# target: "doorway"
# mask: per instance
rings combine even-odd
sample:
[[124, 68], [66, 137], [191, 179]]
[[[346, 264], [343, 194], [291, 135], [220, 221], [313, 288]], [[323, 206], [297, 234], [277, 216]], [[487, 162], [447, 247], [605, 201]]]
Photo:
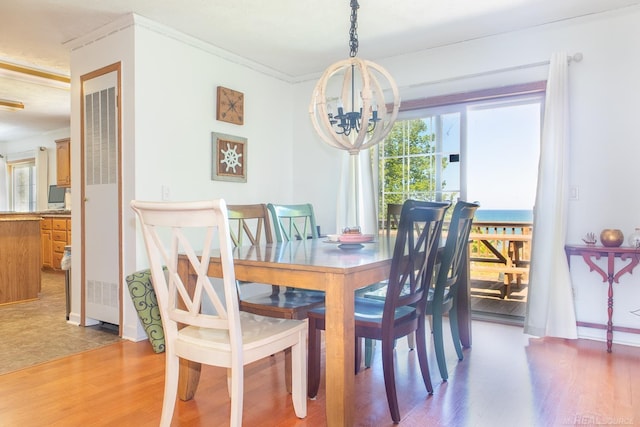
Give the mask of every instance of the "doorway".
[[481, 203], [473, 223], [471, 248], [472, 310], [476, 318], [495, 317], [522, 324], [525, 314], [528, 289], [528, 273], [533, 221], [533, 206], [535, 197], [545, 82], [537, 82], [532, 84], [464, 94], [446, 98], [455, 102], [443, 104], [441, 98], [412, 103], [425, 106], [401, 112], [392, 132], [378, 147], [379, 191], [379, 221], [384, 225], [387, 203], [401, 203], [407, 199], [446, 201], [467, 200]]
[[121, 325], [122, 288], [121, 237], [120, 212], [121, 208], [120, 151], [120, 62], [98, 70], [81, 77], [82, 85], [82, 137], [81, 152], [82, 176], [81, 191], [83, 203], [81, 211], [82, 225], [82, 290], [83, 310], [82, 317], [87, 325], [104, 322], [114, 325]]
[[471, 242], [472, 311], [476, 317], [494, 317], [517, 323], [524, 322], [529, 284], [528, 278], [533, 222], [533, 209], [536, 193], [542, 111], [542, 96], [530, 98], [506, 100], [472, 106], [467, 110], [467, 192], [469, 199], [481, 201], [481, 208], [477, 211]]

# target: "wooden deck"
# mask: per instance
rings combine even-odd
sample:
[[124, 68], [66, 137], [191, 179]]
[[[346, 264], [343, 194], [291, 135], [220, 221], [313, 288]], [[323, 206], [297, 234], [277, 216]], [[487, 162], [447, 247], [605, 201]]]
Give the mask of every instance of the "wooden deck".
[[507, 323], [521, 324], [524, 319], [526, 308], [526, 302], [528, 290], [528, 285], [525, 281], [519, 285], [512, 283], [509, 298], [502, 298], [504, 284], [495, 273], [496, 278], [493, 280], [481, 280], [472, 278], [471, 283], [471, 301], [472, 317], [477, 319], [490, 320], [503, 320]]
[[491, 277], [491, 274], [499, 274], [503, 284], [500, 288], [502, 298], [510, 297], [513, 282], [517, 285], [517, 290], [528, 281], [531, 247], [532, 223], [528, 222], [474, 222], [470, 238], [470, 254], [472, 277], [483, 278]]

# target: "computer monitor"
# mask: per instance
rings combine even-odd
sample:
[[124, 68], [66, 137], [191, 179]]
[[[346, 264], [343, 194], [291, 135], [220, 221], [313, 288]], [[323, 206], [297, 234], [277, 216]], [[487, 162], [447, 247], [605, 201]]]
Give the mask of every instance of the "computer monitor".
[[66, 187], [59, 187], [56, 185], [49, 185], [48, 202], [48, 209], [65, 209], [65, 199]]

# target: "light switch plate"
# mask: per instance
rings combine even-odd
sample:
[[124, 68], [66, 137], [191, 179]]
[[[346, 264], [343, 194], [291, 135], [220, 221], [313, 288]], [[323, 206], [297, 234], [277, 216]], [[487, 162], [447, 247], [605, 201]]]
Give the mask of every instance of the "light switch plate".
[[578, 186], [570, 186], [569, 191], [569, 200], [572, 201], [578, 201], [579, 199], [579, 193]]

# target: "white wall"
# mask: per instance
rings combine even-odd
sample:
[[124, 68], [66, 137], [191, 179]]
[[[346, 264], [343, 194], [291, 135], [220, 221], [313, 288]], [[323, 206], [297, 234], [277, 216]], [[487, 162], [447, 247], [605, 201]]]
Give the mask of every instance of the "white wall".
[[[136, 221], [128, 203], [133, 199], [157, 201], [162, 200], [162, 186], [169, 188], [169, 200], [196, 200], [223, 197], [228, 203], [293, 202], [291, 105], [292, 89], [290, 84], [223, 57], [210, 46], [141, 17], [129, 15], [79, 40], [72, 54], [72, 139], [80, 140], [80, 76], [115, 62], [122, 62], [122, 111], [123, 255], [124, 275], [149, 266], [141, 236], [136, 235]], [[241, 136], [248, 139], [247, 168], [247, 183], [211, 181], [211, 132]], [[215, 120], [216, 87], [221, 85], [244, 93], [244, 125], [240, 126]], [[141, 339], [145, 337], [131, 303], [123, 275], [123, 338]], [[80, 164], [80, 147], [73, 147], [72, 161], [78, 169]], [[74, 269], [73, 288], [80, 294], [80, 272]], [[81, 300], [73, 299], [73, 310], [79, 314]], [[79, 247], [79, 233], [74, 233], [73, 246]], [[74, 229], [80, 230], [80, 217], [76, 214], [78, 224], [73, 224]], [[79, 262], [79, 251], [73, 251]], [[80, 206], [78, 199], [71, 206]]]
[[[572, 135], [570, 182], [578, 188], [579, 200], [570, 202], [567, 242], [577, 244], [588, 231], [598, 233], [605, 228], [619, 228], [628, 236], [640, 223], [640, 198], [635, 198], [636, 164], [640, 156], [640, 146], [637, 142], [637, 98], [640, 93], [640, 54], [635, 45], [640, 38], [640, 7], [631, 7], [620, 11], [592, 16], [486, 38], [377, 61], [393, 75], [405, 99], [417, 98], [546, 79], [548, 66], [525, 67], [516, 71], [507, 69], [548, 61], [554, 51], [582, 52], [584, 61], [570, 64], [571, 129]], [[326, 146], [313, 133], [307, 113], [309, 100], [315, 80], [296, 84], [294, 96], [295, 183], [294, 194], [295, 199], [306, 199], [303, 188], [312, 188], [312, 202], [319, 207], [319, 222], [331, 230], [335, 223], [333, 213], [340, 151]], [[572, 275], [576, 297], [576, 312], [579, 320], [606, 323], [606, 288], [597, 275], [588, 271], [580, 259], [572, 259]], [[640, 309], [640, 266], [633, 276], [624, 276], [616, 286], [614, 324], [640, 328], [640, 317], [630, 312]], [[640, 344], [640, 336], [615, 332], [615, 341]], [[581, 328], [580, 335], [604, 340], [604, 331]]]
[[[133, 95], [135, 62], [134, 57], [134, 35], [132, 18], [128, 17], [115, 22], [95, 32], [74, 41], [71, 53], [71, 134], [72, 194], [72, 233], [72, 266], [78, 266], [72, 269], [72, 293], [70, 322], [81, 323], [81, 288], [81, 256], [82, 218], [80, 209], [83, 204], [81, 191], [82, 177], [80, 168], [81, 164], [81, 77], [104, 67], [120, 62], [122, 74], [121, 88], [122, 92], [121, 107], [123, 119], [121, 125], [123, 152], [122, 172], [123, 176], [123, 195], [130, 194], [129, 184], [135, 165], [128, 161], [134, 126], [133, 121], [134, 99]], [[141, 327], [125, 286], [122, 290], [124, 303], [123, 314], [123, 338], [141, 339], [145, 337], [144, 331]], [[134, 239], [125, 231], [123, 250], [125, 260]], [[125, 275], [129, 272], [125, 261]], [[125, 223], [122, 228], [132, 228]], [[96, 242], [87, 242], [87, 244], [99, 244]], [[119, 268], [115, 264], [113, 268]]]

